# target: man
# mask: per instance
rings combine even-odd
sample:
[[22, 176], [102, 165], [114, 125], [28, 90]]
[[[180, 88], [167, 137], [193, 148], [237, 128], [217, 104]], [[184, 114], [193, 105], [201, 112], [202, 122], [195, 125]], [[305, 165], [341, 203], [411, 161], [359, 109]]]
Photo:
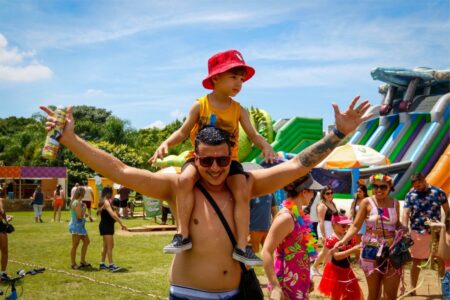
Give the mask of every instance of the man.
[[120, 207], [122, 210], [122, 216], [126, 219], [128, 219], [128, 204], [130, 191], [131, 190], [126, 187], [122, 185], [121, 185], [118, 191], [120, 199]]
[[249, 242], [251, 246], [254, 253], [258, 253], [260, 248], [263, 244], [269, 230], [272, 219], [276, 215], [277, 211], [277, 204], [273, 195], [272, 194], [268, 194], [262, 196], [251, 199], [250, 204], [250, 235]]
[[88, 184], [86, 180], [82, 182], [85, 189], [85, 193], [83, 198], [82, 201], [86, 206], [88, 211], [88, 217], [91, 223], [93, 220], [91, 213], [91, 205], [94, 198], [94, 194], [92, 189]]
[[[428, 184], [424, 175], [420, 173], [411, 176], [412, 190], [406, 194], [403, 212], [403, 226], [410, 228], [410, 234], [415, 244], [410, 249], [413, 260], [412, 263], [410, 277], [412, 290], [416, 287], [420, 270], [419, 266], [423, 260], [428, 259], [430, 255], [430, 246], [432, 242], [430, 226], [426, 225], [426, 220], [441, 221], [441, 206], [447, 217], [449, 210], [449, 204], [445, 192], [438, 188]], [[407, 226], [410, 220], [410, 227]]]
[[[195, 297], [207, 299], [222, 299], [226, 297], [237, 298], [241, 272], [239, 264], [231, 258], [233, 247], [220, 220], [203, 194], [196, 188], [194, 192], [195, 202], [190, 223], [190, 229], [193, 245], [191, 250], [176, 254], [171, 265], [170, 280], [170, 299], [190, 299]], [[153, 173], [147, 170], [137, 169], [126, 165], [116, 158], [105, 152], [92, 146], [74, 133], [74, 121], [71, 107], [67, 112], [66, 125], [60, 141], [82, 161], [95, 171], [138, 192], [154, 198], [167, 200], [172, 211], [176, 210], [175, 201], [179, 175], [164, 173]], [[369, 119], [371, 115], [362, 116], [370, 106], [368, 101], [364, 101], [355, 107], [359, 97], [356, 97], [346, 111], [341, 113], [337, 105], [333, 104], [337, 129], [303, 151], [290, 161], [266, 170], [260, 170], [249, 173], [248, 185], [251, 197], [268, 194], [286, 185], [305, 174], [332, 151], [345, 135], [353, 131], [361, 122]], [[199, 181], [212, 196], [223, 213], [233, 232], [236, 233], [235, 223], [233, 219], [233, 206], [232, 195], [225, 183], [230, 167], [230, 143], [226, 132], [213, 127], [207, 127], [199, 132], [195, 142], [195, 163], [199, 176]], [[46, 107], [40, 107], [51, 116], [47, 117], [46, 129], [49, 130], [55, 126], [55, 119], [51, 110]]]

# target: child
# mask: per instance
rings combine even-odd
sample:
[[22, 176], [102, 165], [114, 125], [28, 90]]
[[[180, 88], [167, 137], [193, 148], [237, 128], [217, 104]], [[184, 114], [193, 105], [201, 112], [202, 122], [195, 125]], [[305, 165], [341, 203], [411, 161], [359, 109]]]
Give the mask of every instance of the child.
[[[349, 257], [353, 254], [360, 252], [360, 244], [354, 245], [353, 241], [336, 251], [329, 250], [332, 256], [331, 261], [326, 264], [323, 272], [323, 276], [318, 287], [319, 292], [325, 296], [329, 297], [334, 300], [346, 299], [359, 300], [359, 299], [363, 300], [363, 295], [356, 278], [350, 266]], [[326, 238], [325, 247], [329, 249], [333, 249], [334, 245], [344, 236], [351, 221], [346, 216], [335, 214], [332, 218], [333, 233], [330, 237]]]
[[441, 283], [442, 291], [442, 295], [444, 300], [450, 300], [450, 214], [447, 214], [444, 224], [437, 222], [431, 222], [429, 226], [436, 226], [439, 230], [439, 242], [437, 252], [435, 255], [444, 262], [445, 273], [442, 278], [442, 285]]
[[61, 210], [64, 204], [64, 200], [65, 196], [64, 191], [62, 188], [61, 184], [58, 184], [54, 192], [53, 199], [53, 203], [54, 213], [53, 217], [52, 222], [56, 221], [60, 222], [61, 214]]
[[211, 167], [216, 162], [218, 168], [230, 168], [227, 184], [232, 193], [235, 201], [234, 214], [237, 230], [237, 246], [233, 252], [233, 258], [249, 265], [263, 264], [261, 260], [255, 256], [250, 247], [246, 248], [249, 231], [249, 192], [246, 187], [246, 174], [238, 160], [239, 124], [243, 128], [247, 135], [257, 147], [261, 149], [267, 161], [272, 162], [277, 156], [270, 145], [253, 127], [250, 121], [248, 113], [240, 104], [232, 99], [241, 91], [242, 83], [248, 80], [254, 75], [255, 71], [252, 67], [246, 65], [240, 52], [233, 49], [213, 55], [208, 61], [208, 75], [203, 81], [203, 87], [213, 90], [211, 93], [198, 99], [191, 108], [182, 127], [173, 133], [166, 141], [161, 144], [149, 161], [153, 162], [167, 154], [168, 148], [177, 145], [189, 136], [193, 145], [198, 131], [207, 126], [216, 126], [230, 133], [233, 144], [229, 157], [213, 159], [197, 157], [191, 152], [183, 168], [182, 174], [179, 179], [181, 188], [177, 192], [177, 219], [179, 234], [175, 235], [172, 242], [164, 248], [164, 253], [178, 253], [191, 248], [192, 244], [189, 234], [189, 223], [194, 204], [194, 186], [199, 177], [194, 162], [198, 161], [204, 167]]
[[[101, 261], [99, 266], [100, 270], [108, 270], [111, 272], [116, 272], [122, 269], [113, 263], [112, 253], [114, 244], [114, 224], [117, 220], [121, 226], [122, 230], [127, 230], [127, 228], [122, 222], [115, 211], [115, 209], [112, 204], [112, 189], [109, 185], [103, 188], [100, 202], [98, 206], [97, 215], [100, 215], [101, 219], [99, 224], [99, 228], [100, 234], [103, 238], [103, 246], [101, 256]], [[109, 267], [105, 265], [105, 260], [106, 256], [108, 257]]]
[[[90, 264], [85, 261], [87, 250], [90, 241], [85, 226], [85, 217], [86, 205], [82, 201], [86, 190], [82, 187], [78, 187], [75, 192], [73, 199], [70, 204], [70, 210], [71, 220], [69, 224], [69, 231], [72, 235], [72, 246], [70, 255], [71, 261], [71, 269], [78, 269], [92, 266]], [[80, 265], [76, 265], [76, 252], [81, 239], [83, 244], [81, 251]]]

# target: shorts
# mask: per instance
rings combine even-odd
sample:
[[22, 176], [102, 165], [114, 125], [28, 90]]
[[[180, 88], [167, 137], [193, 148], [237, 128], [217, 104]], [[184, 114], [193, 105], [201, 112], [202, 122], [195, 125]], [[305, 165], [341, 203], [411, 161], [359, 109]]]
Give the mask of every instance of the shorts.
[[99, 231], [101, 236], [106, 235], [114, 235], [115, 232], [114, 227], [114, 223], [112, 224], [107, 224], [100, 222], [99, 225]]
[[91, 207], [91, 202], [93, 201], [90, 201], [82, 200], [82, 204], [83, 202], [86, 206], [86, 208], [90, 209]]
[[410, 249], [411, 255], [412, 258], [417, 259], [428, 259], [430, 255], [430, 246], [432, 241], [432, 237], [431, 234], [427, 233], [422, 234], [417, 231], [413, 230], [411, 232], [411, 237], [414, 242], [414, 246], [413, 244]]
[[216, 300], [214, 299], [221, 300], [237, 300], [239, 297], [239, 289], [234, 290], [225, 292], [210, 292], [196, 289], [192, 288], [172, 285], [170, 287], [170, 293], [169, 300]]
[[120, 200], [120, 207], [122, 208], [126, 208], [128, 204], [128, 199], [124, 199], [126, 200]]
[[72, 234], [78, 235], [87, 236], [87, 231], [85, 227], [85, 219], [72, 218], [69, 224], [69, 232]]
[[448, 269], [447, 269], [442, 280], [442, 293], [444, 300], [450, 300], [450, 270]]
[[57, 199], [55, 199], [54, 202], [53, 206], [56, 208], [58, 207], [62, 207], [64, 204], [64, 203], [63, 199], [59, 198]]
[[[228, 176], [239, 175], [244, 175], [247, 179], [249, 176], [249, 174], [248, 173], [244, 171], [242, 164], [235, 160], [232, 160], [230, 166], [230, 168]], [[189, 164], [194, 163], [195, 159], [193, 158], [189, 158], [183, 165], [181, 170], [183, 171], [186, 167]]]

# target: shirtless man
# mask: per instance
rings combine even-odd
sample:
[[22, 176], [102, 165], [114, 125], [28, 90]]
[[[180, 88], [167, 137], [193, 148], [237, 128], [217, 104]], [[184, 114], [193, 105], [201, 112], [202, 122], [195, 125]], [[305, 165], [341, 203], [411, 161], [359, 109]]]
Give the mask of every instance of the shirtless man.
[[[190, 225], [193, 248], [175, 255], [170, 271], [170, 299], [189, 299], [193, 297], [203, 297], [203, 299], [218, 299], [227, 295], [233, 299], [238, 297], [241, 268], [231, 255], [233, 248], [222, 224], [213, 209], [200, 191], [195, 189], [195, 204]], [[130, 167], [111, 155], [92, 146], [74, 133], [74, 121], [71, 108], [69, 108], [65, 128], [60, 141], [82, 161], [98, 173], [152, 198], [167, 200], [172, 211], [176, 211], [175, 202], [179, 174], [153, 173], [149, 171]], [[304, 150], [291, 160], [269, 169], [249, 172], [248, 182], [251, 192], [251, 198], [271, 193], [304, 175], [331, 152], [345, 135], [349, 134], [362, 122], [369, 119], [371, 115], [363, 116], [370, 106], [367, 100], [356, 105], [360, 97], [356, 97], [346, 111], [341, 113], [335, 103], [333, 105], [337, 130], [328, 134], [322, 139]], [[220, 167], [217, 160], [223, 161], [230, 157], [230, 150], [226, 133], [216, 128], [211, 127], [201, 131], [197, 136], [195, 151], [195, 163], [200, 176], [200, 182], [214, 198], [234, 233], [236, 229], [233, 220], [233, 204], [232, 195], [225, 183], [230, 164]], [[45, 129], [50, 130], [55, 124], [52, 111], [46, 107], [40, 108], [49, 114]]]

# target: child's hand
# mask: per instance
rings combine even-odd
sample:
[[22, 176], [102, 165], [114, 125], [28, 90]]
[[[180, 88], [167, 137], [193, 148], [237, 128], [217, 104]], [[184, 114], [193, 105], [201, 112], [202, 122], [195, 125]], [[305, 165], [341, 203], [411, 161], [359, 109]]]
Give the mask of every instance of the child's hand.
[[353, 247], [352, 248], [352, 253], [359, 253], [357, 252], [361, 251], [362, 246], [360, 245], [362, 244], [358, 244]]
[[265, 158], [265, 162], [271, 164], [277, 161], [278, 159], [278, 154], [275, 152], [270, 144], [266, 143], [266, 144], [262, 150], [262, 154], [261, 155]]
[[123, 230], [128, 230], [127, 226], [123, 224], [121, 226], [122, 231]]
[[152, 164], [155, 163], [158, 158], [163, 159], [164, 157], [164, 156], [168, 154], [168, 148], [169, 148], [167, 144], [163, 142], [157, 149], [154, 154], [148, 161], [148, 163]]

